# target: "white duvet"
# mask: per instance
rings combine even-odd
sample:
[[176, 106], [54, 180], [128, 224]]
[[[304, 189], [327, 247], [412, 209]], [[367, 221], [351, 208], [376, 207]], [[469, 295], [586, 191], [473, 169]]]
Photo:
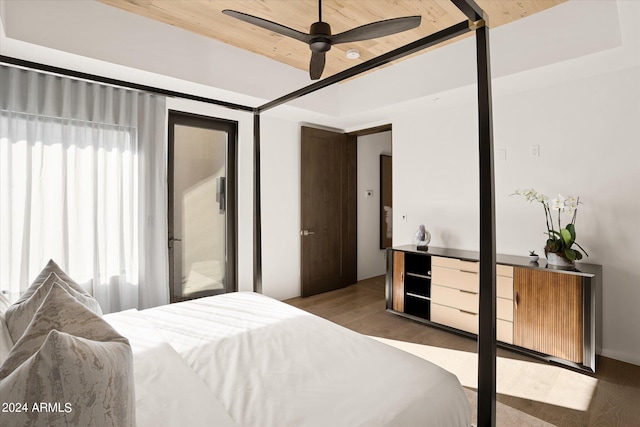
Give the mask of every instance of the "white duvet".
[[232, 293], [138, 311], [133, 310], [108, 315], [104, 318], [131, 341], [134, 357], [138, 426], [231, 426], [280, 427], [317, 426], [321, 427], [360, 426], [470, 426], [470, 408], [462, 387], [454, 375], [426, 361], [283, 303], [255, 293]]

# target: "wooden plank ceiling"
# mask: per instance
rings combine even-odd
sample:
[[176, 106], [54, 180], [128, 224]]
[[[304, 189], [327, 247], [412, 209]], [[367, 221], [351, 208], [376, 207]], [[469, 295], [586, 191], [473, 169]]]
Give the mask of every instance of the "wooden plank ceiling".
[[[104, 3], [244, 49], [306, 71], [309, 67], [310, 51], [306, 44], [254, 26], [222, 14], [221, 10], [230, 9], [264, 18], [306, 33], [312, 23], [318, 20], [318, 0], [98, 0]], [[415, 29], [378, 39], [334, 45], [328, 53], [323, 78], [465, 20], [464, 15], [448, 0], [323, 0], [322, 5], [322, 20], [330, 23], [333, 35], [375, 21], [413, 15], [422, 15], [421, 25]], [[489, 16], [489, 25], [493, 28], [531, 15], [562, 3], [567, 0], [475, 0]], [[346, 59], [346, 52], [350, 49], [360, 50], [360, 58], [356, 60]]]

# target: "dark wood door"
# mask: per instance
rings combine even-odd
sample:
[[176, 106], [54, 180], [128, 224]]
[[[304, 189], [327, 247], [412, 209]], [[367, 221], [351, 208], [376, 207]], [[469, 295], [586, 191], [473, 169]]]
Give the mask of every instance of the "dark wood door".
[[302, 126], [301, 139], [301, 254], [302, 297], [304, 297], [341, 288], [355, 281], [355, 268], [356, 264], [355, 247], [355, 140], [344, 134]]

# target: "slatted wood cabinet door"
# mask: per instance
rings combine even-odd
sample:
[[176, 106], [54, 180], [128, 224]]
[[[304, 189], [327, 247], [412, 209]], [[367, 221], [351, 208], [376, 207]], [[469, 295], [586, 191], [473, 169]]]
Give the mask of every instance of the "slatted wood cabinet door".
[[583, 363], [583, 288], [582, 277], [570, 274], [562, 274], [525, 268], [514, 268], [514, 344], [523, 347], [578, 363]]
[[400, 312], [404, 312], [404, 300], [405, 296], [404, 283], [405, 259], [404, 252], [400, 251], [393, 251], [393, 310]]

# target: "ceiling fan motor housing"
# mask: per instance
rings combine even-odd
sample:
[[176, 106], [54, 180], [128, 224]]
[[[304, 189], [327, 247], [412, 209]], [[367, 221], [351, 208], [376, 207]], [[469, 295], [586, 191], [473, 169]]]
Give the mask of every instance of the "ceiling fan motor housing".
[[312, 38], [309, 43], [310, 49], [314, 52], [327, 52], [331, 47], [331, 42], [330, 38], [331, 34], [331, 29], [329, 24], [325, 22], [320, 21], [312, 24], [310, 28], [310, 34]]

